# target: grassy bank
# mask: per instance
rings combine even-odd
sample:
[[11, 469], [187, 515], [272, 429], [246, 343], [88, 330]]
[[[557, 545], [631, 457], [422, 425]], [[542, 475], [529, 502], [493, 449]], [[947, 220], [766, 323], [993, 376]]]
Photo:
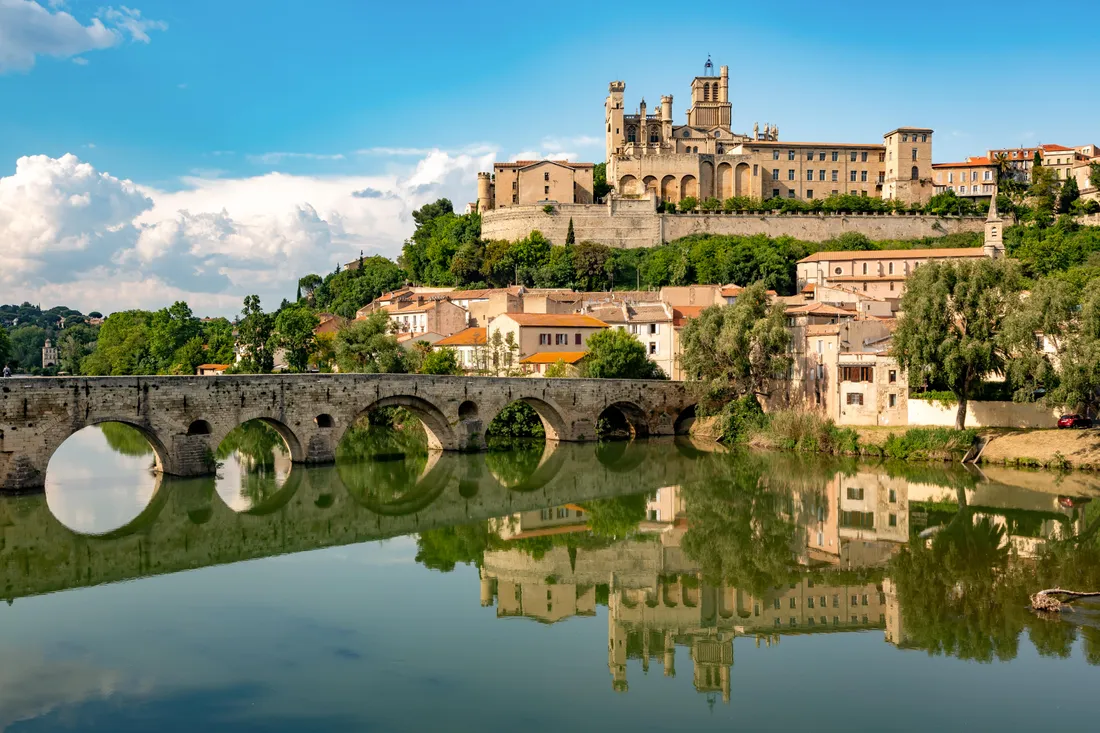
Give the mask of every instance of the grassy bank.
[[733, 444], [746, 444], [765, 449], [850, 456], [877, 457], [908, 461], [960, 461], [975, 443], [979, 433], [974, 429], [958, 430], [947, 428], [913, 428], [885, 433], [882, 441], [874, 441], [854, 428], [837, 426], [834, 422], [815, 413], [796, 410], [781, 410], [764, 414], [755, 399], [749, 397], [729, 403], [718, 416], [717, 423], [721, 440]]

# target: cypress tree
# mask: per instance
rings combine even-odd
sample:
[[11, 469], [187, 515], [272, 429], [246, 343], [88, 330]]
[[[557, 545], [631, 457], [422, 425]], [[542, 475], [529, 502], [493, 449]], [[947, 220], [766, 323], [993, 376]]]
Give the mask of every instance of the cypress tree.
[[569, 221], [566, 239], [564, 244], [570, 245], [575, 244], [575, 236], [573, 219], [570, 217]]

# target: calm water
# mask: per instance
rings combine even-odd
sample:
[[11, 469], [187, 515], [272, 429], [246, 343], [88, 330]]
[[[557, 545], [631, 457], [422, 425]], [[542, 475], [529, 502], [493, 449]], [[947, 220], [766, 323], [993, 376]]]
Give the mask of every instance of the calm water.
[[384, 430], [358, 431], [342, 445], [336, 467], [292, 468], [276, 434], [253, 425], [232, 435], [220, 449], [218, 479], [166, 480], [152, 473], [153, 453], [135, 431], [115, 425], [83, 431], [64, 444], [50, 464], [45, 495], [0, 498], [0, 575], [8, 602], [0, 611], [0, 731], [262, 731], [859, 730], [1034, 730], [1055, 725], [1093, 729], [1100, 670], [1100, 615], [1083, 603], [1061, 621], [1039, 618], [1026, 610], [1027, 594], [1048, 586], [1100, 590], [1100, 499], [1100, 477], [812, 460], [791, 456], [717, 452], [685, 440], [521, 448], [475, 456], [427, 454], [415, 436]]

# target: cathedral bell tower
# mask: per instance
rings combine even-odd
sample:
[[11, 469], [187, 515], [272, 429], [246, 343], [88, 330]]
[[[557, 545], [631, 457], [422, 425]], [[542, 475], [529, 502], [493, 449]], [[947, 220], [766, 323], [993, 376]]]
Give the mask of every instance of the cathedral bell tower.
[[729, 101], [729, 81], [728, 66], [721, 66], [718, 78], [713, 76], [713, 65], [708, 58], [705, 75], [696, 77], [692, 82], [692, 106], [687, 112], [687, 121], [689, 126], [707, 129], [716, 128], [729, 131], [731, 125], [732, 107]]

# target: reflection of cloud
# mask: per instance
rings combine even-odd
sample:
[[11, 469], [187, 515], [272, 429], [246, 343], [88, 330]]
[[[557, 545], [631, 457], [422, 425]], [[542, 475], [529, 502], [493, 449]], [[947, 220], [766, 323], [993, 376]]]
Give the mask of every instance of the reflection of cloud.
[[123, 685], [122, 675], [118, 671], [101, 669], [81, 660], [53, 661], [27, 653], [6, 652], [0, 670], [0, 732], [16, 723], [42, 717], [60, 708], [93, 700], [105, 700], [114, 696], [119, 689], [130, 685]]
[[116, 452], [108, 443], [99, 426], [82, 429], [66, 440], [53, 455], [48, 466], [45, 483], [47, 503], [51, 512], [58, 521], [73, 531], [86, 534], [101, 534], [124, 526], [138, 516], [151, 502], [157, 486], [157, 477], [151, 472], [151, 456], [129, 456]]

